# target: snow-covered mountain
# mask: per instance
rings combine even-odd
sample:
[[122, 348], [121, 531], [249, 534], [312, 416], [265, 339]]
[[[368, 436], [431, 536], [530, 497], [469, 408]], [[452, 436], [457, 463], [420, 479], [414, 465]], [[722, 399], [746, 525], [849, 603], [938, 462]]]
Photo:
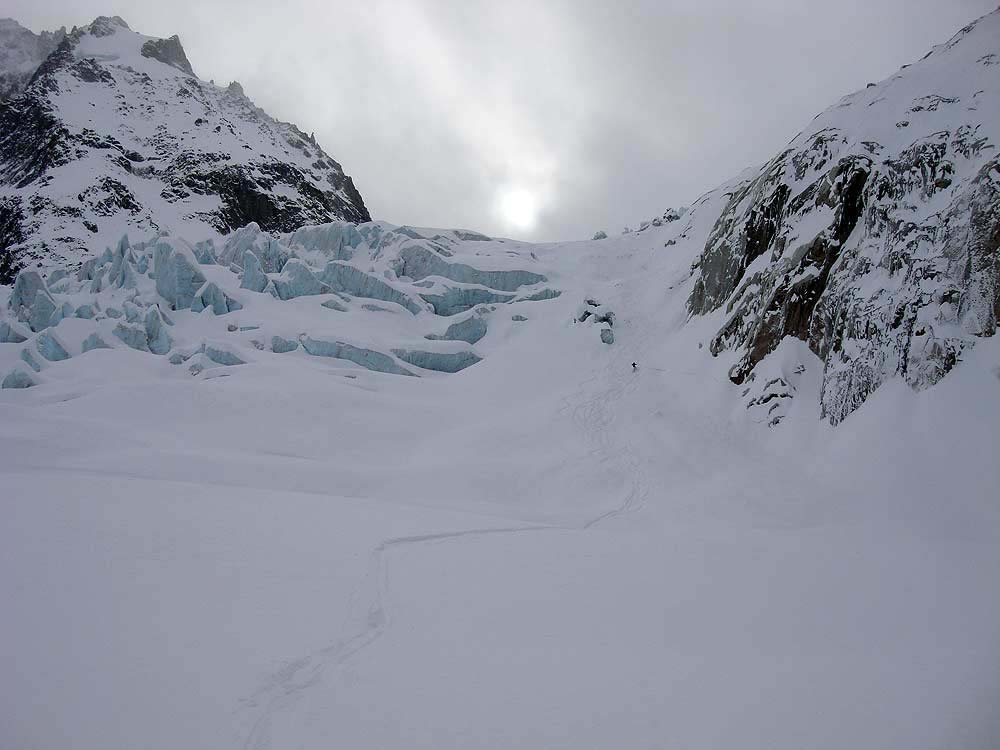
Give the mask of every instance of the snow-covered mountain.
[[[736, 355], [729, 375], [737, 385], [756, 379], [757, 368], [788, 338], [802, 340], [822, 362], [822, 414], [835, 423], [844, 419], [886, 380], [898, 375], [918, 390], [941, 380], [979, 338], [995, 335], [1000, 312], [1000, 38], [999, 10], [962, 29], [952, 39], [888, 79], [846, 97], [820, 115], [772, 160], [714, 192], [726, 198], [706, 237], [697, 232], [686, 239], [704, 247], [693, 267], [695, 282], [687, 303], [693, 316], [721, 312], [719, 328], [709, 342], [712, 353]], [[796, 373], [764, 364], [766, 383], [749, 384], [775, 408], [793, 392]]]
[[[79, 261], [96, 247], [113, 244], [127, 231], [135, 235], [166, 229], [199, 239], [223, 234], [254, 221], [268, 231], [289, 231], [299, 226], [335, 220], [366, 221], [370, 218], [360, 195], [341, 167], [310, 137], [291, 124], [276, 121], [250, 102], [237, 82], [223, 88], [197, 78], [177, 37], [158, 40], [133, 32], [121, 18], [102, 17], [82, 28], [37, 37], [6, 20], [0, 30], [0, 42], [5, 50], [0, 69], [16, 85], [27, 69], [34, 73], [23, 91], [0, 102], [0, 252], [27, 266]], [[54, 44], [56, 48], [38, 65], [36, 60]]]
[[[71, 34], [5, 112], [55, 139], [11, 138], [14, 169], [41, 176], [3, 195], [24, 205], [23, 222], [52, 251], [0, 289], [0, 587], [5, 637], [0, 639], [0, 743], [3, 747], [150, 748], [664, 748], [706, 749], [997, 748], [1000, 516], [1000, 337], [997, 328], [997, 145], [1000, 13], [993, 13], [910, 67], [824, 112], [774, 160], [627, 233], [585, 242], [529, 244], [463, 230], [400, 226], [359, 216], [316, 224], [251, 223], [224, 232], [228, 193], [198, 194], [204, 169], [250, 175], [266, 200], [307, 208], [301, 193], [261, 183], [272, 158], [313, 179], [283, 130], [236, 95], [193, 79], [178, 43], [143, 40], [112, 18]], [[58, 123], [93, 92], [105, 109], [125, 84], [120, 114], [103, 121], [115, 139]], [[144, 209], [97, 214], [89, 201], [108, 169]], [[241, 142], [272, 150], [253, 162]]]

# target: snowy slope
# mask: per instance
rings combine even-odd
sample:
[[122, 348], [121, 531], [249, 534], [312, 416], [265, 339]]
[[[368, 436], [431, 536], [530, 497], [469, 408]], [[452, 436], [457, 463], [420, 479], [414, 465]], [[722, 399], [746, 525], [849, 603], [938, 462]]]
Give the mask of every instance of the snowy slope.
[[[711, 320], [686, 321], [690, 257], [664, 248], [684, 222], [600, 242], [532, 246], [418, 229], [449, 253], [442, 261], [488, 271], [541, 272], [560, 297], [486, 305], [487, 336], [473, 344], [422, 339], [479, 310], [436, 316], [418, 295], [460, 282], [396, 274], [404, 248], [432, 245], [380, 224], [386, 243], [357, 245], [346, 260], [317, 261], [346, 251], [329, 228], [275, 239], [317, 273], [332, 261], [371, 271], [422, 307], [416, 314], [385, 300], [326, 292], [283, 300], [247, 289], [228, 266], [198, 263], [197, 270], [243, 307], [229, 312], [172, 310], [162, 294], [157, 299], [172, 352], [161, 355], [132, 348], [114, 334], [119, 322], [145, 335], [156, 281], [137, 271], [148, 249], [138, 243], [89, 274], [103, 280], [100, 293], [72, 277], [50, 284], [55, 302], [98, 300], [96, 319], [68, 318], [29, 336], [22, 344], [0, 344], [7, 368], [27, 349], [41, 366], [36, 388], [0, 390], [0, 461], [6, 522], [0, 532], [0, 593], [7, 604], [0, 700], [9, 710], [2, 731], [10, 746], [279, 748], [284, 747], [687, 747], [694, 748], [991, 747], [997, 738], [1000, 513], [996, 500], [1000, 349], [987, 340], [945, 381], [919, 394], [887, 385], [836, 429], [818, 418], [819, 379], [805, 376], [779, 430], [768, 430], [699, 342], [711, 333]], [[418, 343], [472, 348], [483, 360], [452, 375], [412, 367], [391, 351]], [[351, 360], [309, 354], [304, 338], [376, 349], [420, 377], [381, 372]], [[615, 344], [602, 344], [592, 315], [580, 323], [588, 298], [614, 314]], [[47, 331], [65, 345], [69, 359], [46, 361], [36, 343]], [[79, 352], [80, 341], [96, 331], [111, 348]], [[269, 237], [234, 243], [266, 257]], [[273, 352], [274, 335], [290, 341], [293, 352]]]
[[[889, 377], [835, 427], [826, 416], [831, 371], [805, 336], [781, 335], [737, 386], [725, 368], [745, 361], [745, 341], [714, 346], [737, 290], [692, 316], [691, 299], [708, 291], [717, 236], [748, 237], [739, 227], [762, 224], [749, 206], [770, 188], [756, 169], [631, 233], [598, 241], [533, 245], [461, 231], [341, 221], [279, 232], [251, 225], [227, 234], [141, 230], [90, 243], [82, 260], [23, 273], [0, 292], [0, 532], [0, 599], [6, 606], [0, 649], [0, 746], [106, 748], [664, 748], [995, 748], [1000, 740], [1000, 597], [1000, 464], [1000, 337], [971, 334], [951, 372], [932, 387], [914, 391], [904, 377]], [[846, 203], [774, 214], [782, 237], [822, 234]], [[871, 294], [871, 277], [849, 275], [833, 264], [821, 299], [842, 288]], [[772, 248], [735, 275], [781, 286]], [[922, 316], [932, 311], [898, 285], [887, 290]], [[957, 191], [966, 190], [969, 168], [952, 157]], [[980, 32], [973, 29], [937, 59], [947, 61]], [[815, 194], [785, 175], [779, 183]]]
[[288, 231], [303, 224], [334, 220], [363, 221], [370, 217], [351, 179], [311, 138], [290, 124], [278, 122], [253, 105], [236, 82], [224, 89], [196, 78], [177, 38], [155, 39], [132, 32], [120, 18], [101, 18], [85, 28], [74, 30], [45, 61], [23, 93], [0, 104], [0, 246], [28, 266], [80, 260], [91, 248], [115, 243], [123, 234], [167, 228], [198, 240], [230, 231], [254, 220], [267, 230]]

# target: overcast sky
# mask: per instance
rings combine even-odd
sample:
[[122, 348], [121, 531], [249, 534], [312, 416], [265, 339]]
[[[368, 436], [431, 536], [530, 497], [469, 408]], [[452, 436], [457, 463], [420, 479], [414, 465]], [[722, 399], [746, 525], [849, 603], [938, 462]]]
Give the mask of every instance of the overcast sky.
[[997, 0], [560, 0], [170, 0], [3, 0], [0, 10], [36, 31], [87, 23], [98, 15], [121, 15], [135, 31], [154, 36], [179, 35], [197, 74], [218, 83], [240, 80], [249, 97], [272, 114], [315, 133], [321, 145], [352, 175], [374, 217], [397, 223], [472, 228], [489, 233], [538, 240], [586, 238], [598, 229], [616, 230], [685, 203], [748, 166], [770, 158], [816, 114], [843, 95], [889, 75], [997, 4]]

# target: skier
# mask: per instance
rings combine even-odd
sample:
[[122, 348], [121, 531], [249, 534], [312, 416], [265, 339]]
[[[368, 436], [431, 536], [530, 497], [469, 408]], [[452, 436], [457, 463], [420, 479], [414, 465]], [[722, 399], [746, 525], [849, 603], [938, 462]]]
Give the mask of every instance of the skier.
[[632, 363], [633, 372], [637, 372], [637, 363], [635, 362]]

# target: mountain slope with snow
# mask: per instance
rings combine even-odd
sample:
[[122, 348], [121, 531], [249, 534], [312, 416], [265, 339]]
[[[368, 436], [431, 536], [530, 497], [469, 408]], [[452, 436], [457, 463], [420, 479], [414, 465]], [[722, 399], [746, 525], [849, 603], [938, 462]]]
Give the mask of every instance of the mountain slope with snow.
[[[917, 390], [941, 381], [978, 339], [994, 335], [1000, 315], [1000, 48], [1000, 10], [962, 29], [953, 39], [885, 81], [846, 97], [819, 116], [780, 154], [756, 171], [722, 188], [728, 201], [706, 238], [693, 237], [705, 247], [696, 263], [688, 308], [694, 316], [718, 312], [719, 326], [709, 345], [714, 354], [732, 354], [731, 378], [736, 385], [755, 379], [755, 370], [788, 338], [803, 340], [822, 363], [822, 414], [837, 424], [884, 382], [898, 375]], [[789, 373], [764, 375], [787, 396]]]
[[102, 18], [69, 34], [37, 70], [24, 92], [0, 103], [0, 252], [15, 256], [23, 266], [80, 261], [92, 248], [113, 245], [124, 234], [168, 229], [199, 240], [223, 234], [254, 221], [269, 231], [290, 231], [301, 225], [336, 220], [367, 221], [370, 217], [350, 177], [308, 136], [292, 125], [276, 121], [251, 103], [237, 82], [224, 89], [196, 78], [177, 37], [164, 40], [141, 36], [117, 18]]
[[56, 48], [66, 35], [65, 28], [52, 32], [44, 32], [36, 34], [18, 24], [14, 19], [0, 19], [0, 101], [19, 94], [26, 86], [37, 68]]

